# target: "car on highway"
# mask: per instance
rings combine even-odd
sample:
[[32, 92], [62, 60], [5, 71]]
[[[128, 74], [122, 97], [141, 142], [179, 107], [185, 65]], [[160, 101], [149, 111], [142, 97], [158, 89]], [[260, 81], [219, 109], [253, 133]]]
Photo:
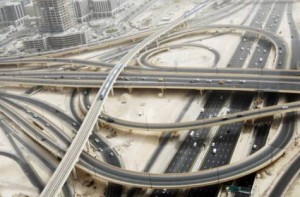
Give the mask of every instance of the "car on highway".
[[235, 117], [239, 118], [244, 116], [245, 115], [239, 114]]
[[197, 142], [194, 142], [193, 145], [194, 148], [197, 147]]
[[216, 154], [217, 153], [217, 149], [215, 148], [212, 149], [212, 154]]
[[194, 136], [194, 132], [195, 134], [194, 130], [192, 130], [189, 135], [189, 138], [193, 138]]
[[220, 84], [224, 84], [224, 81], [221, 80], [217, 83]]
[[229, 119], [226, 117], [222, 117], [222, 121], [225, 121]]
[[72, 122], [72, 125], [75, 126], [77, 125], [76, 122]]
[[97, 138], [96, 138], [93, 140], [97, 143], [99, 143], [99, 139]]
[[281, 109], [288, 109], [288, 106], [282, 106]]
[[34, 118], [37, 118], [38, 116], [35, 112], [33, 115]]
[[215, 142], [212, 142], [211, 147], [215, 147]]
[[107, 121], [110, 122], [114, 122], [114, 119], [110, 117], [108, 117]]
[[227, 83], [232, 83], [232, 80], [226, 80]]
[[200, 82], [200, 79], [198, 78], [194, 79], [189, 82], [192, 83]]
[[253, 150], [256, 150], [257, 149], [257, 145], [255, 143], [252, 147]]
[[206, 79], [205, 82], [207, 83], [211, 83], [213, 81], [209, 79]]
[[113, 154], [115, 153], [111, 152], [109, 153], [110, 157], [113, 157], [115, 155]]
[[244, 80], [240, 80], [239, 83], [241, 84], [245, 84], [247, 82]]

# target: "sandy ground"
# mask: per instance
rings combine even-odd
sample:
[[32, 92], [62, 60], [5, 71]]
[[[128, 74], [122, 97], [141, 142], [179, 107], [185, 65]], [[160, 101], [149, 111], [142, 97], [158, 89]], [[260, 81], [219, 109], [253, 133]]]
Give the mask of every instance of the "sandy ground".
[[[37, 192], [35, 188], [33, 187], [28, 179], [22, 170], [18, 163], [17, 163], [13, 160], [5, 156], [0, 155], [0, 159], [1, 163], [0, 168], [0, 196], [7, 197], [9, 197], [15, 194], [19, 194], [20, 193], [25, 194], [31, 196], [37, 196]], [[16, 155], [16, 154], [12, 146], [9, 141], [5, 135], [3, 130], [0, 127], [0, 150], [3, 152], [7, 152]], [[15, 190], [16, 187], [20, 188], [19, 192]]]
[[[158, 66], [171, 67], [212, 67], [214, 63], [215, 58], [213, 53], [206, 49], [195, 47], [185, 47], [181, 48], [171, 49], [170, 51], [159, 54], [158, 55], [154, 57], [148, 60]], [[197, 57], [195, 58], [190, 58], [192, 57]]]
[[[110, 96], [105, 106], [105, 112], [115, 117], [127, 120], [141, 122], [174, 122], [178, 115], [181, 111], [187, 101], [187, 91], [181, 91], [167, 90], [162, 98], [156, 96], [161, 92], [158, 90], [135, 90], [135, 88], [131, 94], [126, 90], [115, 91], [115, 96]], [[106, 136], [109, 143], [111, 144], [121, 157], [126, 169], [142, 171], [152, 153], [158, 144], [158, 134], [154, 134], [149, 132], [145, 132], [142, 134], [133, 134], [125, 132], [117, 132], [117, 137], [110, 138], [108, 137], [110, 133], [108, 130], [102, 130], [100, 134]], [[138, 155], [144, 155], [142, 156], [137, 156]], [[161, 109], [163, 110], [156, 110]]]
[[[247, 16], [250, 11], [251, 11], [252, 5], [253, 4], [251, 4], [242, 9], [234, 14], [224, 18], [225, 19], [222, 19], [213, 23], [214, 24], [234, 24], [238, 25], [242, 23]], [[246, 20], [250, 22], [254, 15], [253, 14]], [[256, 13], [257, 8], [252, 12], [255, 13]], [[247, 22], [246, 25], [248, 25]]]
[[[1, 172], [0, 185], [0, 195], [4, 197], [8, 196], [7, 197], [22, 193], [23, 194], [30, 196], [37, 196], [37, 192], [36, 190], [31, 184], [19, 165], [13, 160], [10, 159], [6, 157], [0, 156], [1, 163], [0, 168]], [[15, 190], [16, 187], [20, 188], [20, 191]]]
[[[184, 98], [186, 97], [186, 91], [177, 91], [169, 90], [165, 91], [164, 97], [160, 98], [159, 99], [158, 94], [162, 92], [159, 90], [137, 90], [133, 89], [133, 93], [131, 94], [126, 90], [115, 91], [115, 96], [110, 96], [105, 104], [105, 108], [104, 112], [108, 114], [112, 115], [121, 119], [129, 120], [139, 122], [150, 122], [154, 123], [169, 122], [173, 122], [177, 116], [180, 111], [180, 107], [178, 106], [183, 106], [185, 102]], [[159, 109], [165, 109], [163, 110], [157, 110]]]
[[[123, 90], [115, 91], [115, 96], [110, 96], [105, 106], [105, 112], [113, 116], [123, 119], [141, 122], [174, 122], [180, 112], [187, 101], [187, 91], [183, 91], [167, 90], [162, 98], [158, 97], [159, 90], [135, 90], [131, 93], [127, 90]], [[148, 132], [144, 134], [134, 134], [126, 132], [117, 131], [117, 136], [109, 139], [110, 131], [106, 129], [101, 129], [100, 134], [104, 136], [121, 157], [125, 168], [133, 170], [141, 171], [158, 144], [158, 136]], [[1, 162], [0, 168], [1, 172], [1, 177], [5, 177], [5, 181], [0, 177], [0, 196], [11, 196], [17, 193], [22, 193], [32, 196], [37, 196], [36, 190], [32, 186], [20, 168], [14, 161], [0, 156]], [[300, 139], [296, 138], [296, 143], [292, 143], [285, 155], [274, 164], [259, 172], [260, 178], [256, 179], [253, 191], [255, 196], [264, 196], [274, 184], [274, 180], [278, 177], [297, 153], [300, 147]], [[213, 61], [213, 57], [211, 53], [205, 50], [197, 48], [189, 48], [185, 49], [175, 49], [157, 56], [159, 63], [174, 66], [177, 64], [181, 67], [186, 66], [192, 66], [196, 64], [210, 66]], [[191, 8], [194, 4], [181, 1], [173, 6], [168, 6], [167, 2], [171, 2], [168, 0], [158, 2], [154, 9], [150, 9], [137, 19], [134, 23], [141, 24], [146, 23], [146, 17], [152, 16], [152, 25], [159, 25], [162, 21], [162, 17], [170, 17], [170, 21], [176, 18], [185, 11]], [[226, 67], [240, 39], [239, 35], [223, 35], [208, 40], [196, 41], [194, 43], [202, 44], [217, 50], [222, 54], [218, 67]], [[103, 193], [105, 184], [100, 182], [94, 183], [92, 187], [88, 188], [83, 185], [93, 179], [88, 175], [79, 171], [78, 174], [79, 179], [74, 183], [74, 187], [78, 195], [85, 196], [100, 196], [95, 194]], [[71, 94], [67, 90], [54, 92], [50, 91], [38, 93], [33, 96], [57, 106], [68, 113], [68, 96]], [[179, 138], [177, 138], [167, 145], [161, 154], [158, 162], [156, 162], [152, 170], [154, 172], [162, 172], [174, 154], [178, 145], [185, 135], [181, 134]], [[238, 24], [242, 22], [247, 15], [251, 5], [246, 8], [229, 17], [218, 22], [218, 24]], [[197, 98], [185, 115], [183, 120], [193, 120], [198, 114], [203, 104], [202, 98]], [[3, 151], [12, 151], [11, 147], [0, 130], [0, 149]], [[299, 193], [300, 175], [292, 186], [287, 196], [297, 196]], [[33, 166], [41, 171], [41, 175], [46, 179], [49, 175], [32, 157], [26, 154], [25, 156], [30, 160]], [[70, 135], [69, 129], [64, 127], [56, 118], [42, 111], [40, 112]], [[83, 59], [94, 58], [98, 55], [107, 51], [105, 50], [92, 52], [87, 54], [77, 55], [76, 58]], [[289, 29], [286, 23], [282, 23], [279, 29], [280, 35], [286, 38], [290, 37]], [[243, 144], [251, 144], [251, 132], [247, 131], [239, 141]], [[300, 3], [293, 5], [294, 13], [300, 13]], [[9, 91], [16, 93], [23, 93], [25, 89], [19, 88], [14, 88]], [[295, 18], [298, 22], [300, 28], [300, 14], [294, 14]], [[273, 57], [271, 56], [267, 67], [270, 69], [272, 65]], [[184, 39], [172, 43], [181, 43], [191, 39]], [[236, 152], [233, 161], [238, 160], [238, 154]], [[20, 188], [20, 191], [14, 191], [14, 186]], [[275, 128], [271, 133], [270, 137], [276, 133]], [[244, 154], [250, 150], [246, 149], [241, 150]], [[286, 21], [285, 15], [282, 21]], [[206, 36], [198, 36], [199, 39]]]
[[[69, 98], [71, 94], [71, 89], [65, 89], [56, 91], [51, 90], [47, 90], [39, 92], [31, 96], [59, 108], [72, 117], [72, 115], [69, 109]], [[44, 110], [38, 109], [40, 108], [29, 106], [33, 109], [38, 111], [44, 116], [51, 122], [57, 126], [66, 133], [70, 136], [74, 136], [70, 129], [68, 125], [64, 124], [52, 114], [51, 114]]]
[[[220, 60], [218, 64], [217, 63], [217, 67], [223, 68], [227, 66], [235, 50], [237, 45], [240, 40], [240, 36], [236, 35], [224, 35], [222, 36], [218, 36], [211, 39], [209, 39], [197, 42], [197, 43], [202, 44], [206, 46], [210, 47], [217, 50], [221, 55], [220, 56]], [[227, 41], [230, 40], [230, 42]]]
[[[135, 26], [142, 29], [152, 27], [159, 26], [163, 24], [168, 23], [176, 19], [181, 16], [184, 12], [193, 8], [196, 4], [191, 1], [188, 2], [184, 1], [180, 1], [176, 3], [174, 1], [170, 0], [165, 0], [161, 1], [158, 1], [149, 9], [141, 15], [134, 20], [132, 22]], [[161, 20], [164, 18], [169, 18], [169, 20]]]
[[[299, 196], [300, 190], [300, 176], [299, 173], [291, 185], [286, 194], [287, 197], [295, 197]], [[300, 14], [296, 14], [299, 13], [300, 13], [300, 2], [298, 1], [299, 2], [295, 2], [293, 6], [293, 16], [296, 21], [298, 25], [298, 31], [299, 33], [300, 25]], [[298, 132], [299, 134], [299, 131]], [[299, 141], [298, 142], [299, 144]]]
[[290, 187], [287, 192], [285, 196], [288, 197], [297, 197], [299, 195], [300, 191], [300, 186], [299, 188], [300, 182], [300, 175], [298, 174]]
[[[179, 45], [184, 43], [199, 44], [215, 50], [220, 54], [220, 59], [216, 66], [220, 68], [228, 67], [227, 66], [235, 50], [240, 39], [240, 34], [231, 34], [219, 35], [223, 32], [210, 31], [209, 33], [205, 34], [199, 34], [199, 35], [170, 42], [161, 46], [175, 45], [173, 44]], [[162, 66], [176, 66], [178, 62], [178, 67], [211, 67], [214, 62], [214, 56], [211, 52], [204, 49], [198, 48], [194, 48], [190, 48], [184, 49], [173, 49], [168, 52], [163, 53], [153, 57], [151, 59], [157, 63]], [[217, 34], [217, 37], [212, 34]], [[183, 50], [183, 53], [178, 53]], [[227, 41], [230, 40], [230, 42]]]

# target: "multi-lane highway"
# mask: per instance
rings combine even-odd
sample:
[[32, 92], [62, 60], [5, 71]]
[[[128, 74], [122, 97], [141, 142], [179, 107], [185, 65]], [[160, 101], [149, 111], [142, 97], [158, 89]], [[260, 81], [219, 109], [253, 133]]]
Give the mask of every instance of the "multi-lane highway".
[[[64, 158], [44, 190], [41, 196], [53, 196], [57, 194], [77, 161], [80, 168], [93, 172], [96, 176], [118, 184], [149, 188], [181, 188], [210, 185], [238, 178], [256, 171], [271, 163], [283, 153], [293, 134], [294, 124], [294, 115], [290, 112], [299, 111], [300, 102], [294, 102], [255, 110], [243, 111], [233, 111], [225, 116], [214, 117], [219, 109], [207, 110], [205, 114], [205, 119], [196, 121], [167, 124], [141, 123], [126, 121], [104, 115], [100, 116], [103, 105], [112, 88], [163, 88], [209, 90], [233, 90], [269, 92], [299, 93], [299, 71], [254, 69], [226, 69], [213, 68], [193, 69], [163, 68], [152, 65], [148, 69], [148, 57], [165, 49], [155, 48], [141, 55], [139, 61], [141, 68], [128, 67], [127, 73], [121, 73], [131, 60], [147, 46], [154, 47], [150, 44], [175, 27], [185, 22], [195, 13], [210, 6], [214, 1], [208, 1], [187, 12], [181, 17], [169, 25], [159, 30], [132, 48], [130, 45], [129, 51], [116, 65], [83, 60], [69, 59], [47, 59], [35, 58], [3, 59], [2, 64], [39, 63], [50, 63], [77, 64], [81, 66], [100, 67], [109, 68], [109, 72], [99, 73], [77, 72], [37, 72], [33, 74], [26, 71], [18, 72], [14, 69], [0, 70], [0, 83], [8, 86], [17, 85], [37, 85], [71, 87], [100, 88], [91, 105], [83, 104], [89, 108], [80, 128], [77, 121], [70, 123], [77, 126], [78, 132], [66, 153], [65, 149], [70, 143], [70, 141], [54, 127], [50, 126], [53, 133], [66, 147], [60, 147], [49, 139], [39, 144], [54, 153]], [[152, 131], [167, 131], [189, 129], [197, 129], [197, 134], [204, 139], [207, 128], [198, 129], [202, 127], [221, 125], [219, 136], [225, 136], [228, 129], [228, 124], [235, 125], [231, 130], [237, 133], [244, 120], [254, 119], [276, 114], [284, 114], [282, 129], [269, 144], [244, 160], [237, 163], [216, 168], [193, 173], [173, 174], [175, 172], [188, 172], [193, 162], [182, 159], [189, 156], [193, 160], [198, 153], [194, 150], [194, 145], [186, 140], [175, 157], [167, 169], [168, 175], [137, 172], [122, 169], [118, 159], [107, 155], [105, 160], [116, 159], [117, 165], [100, 162], [92, 158], [85, 152], [81, 153], [88, 139], [97, 143], [100, 137], [91, 133], [98, 118], [107, 125], [130, 130], [134, 129]], [[249, 57], [248, 67], [263, 68], [271, 52], [271, 48], [275, 49], [275, 57], [272, 68], [286, 69], [295, 67], [295, 55], [291, 57], [287, 42], [275, 33], [281, 21], [285, 6], [277, 2], [273, 4], [267, 4], [260, 8], [250, 27], [230, 25], [207, 26], [173, 33], [159, 39], [160, 44], [169, 42], [210, 30], [221, 30], [225, 32], [246, 32], [242, 37], [235, 54], [228, 65], [230, 67], [242, 67]], [[26, 121], [24, 116], [19, 116], [13, 109], [26, 111], [26, 109], [4, 98], [0, 98], [3, 102], [0, 106], [2, 113], [12, 120], [18, 122], [30, 136], [45, 139], [45, 136], [30, 126], [30, 122]], [[115, 43], [131, 43], [130, 39], [141, 38], [150, 33], [148, 32], [141, 36], [121, 39]], [[230, 149], [225, 144], [219, 143], [217, 148], [224, 150]], [[249, 55], [253, 42], [258, 42], [253, 54]], [[1, 97], [11, 97], [12, 95], [2, 92]], [[37, 118], [43, 124], [48, 123], [42, 118]], [[213, 51], [217, 58], [216, 63], [219, 58], [219, 52]], [[203, 168], [209, 168], [215, 166], [210, 163]], [[189, 151], [184, 154], [179, 152], [184, 149]], [[214, 163], [219, 163], [223, 159], [216, 159]], [[208, 76], [207, 73], [218, 74], [215, 76]], [[167, 74], [157, 74], [163, 70]], [[259, 29], [266, 25], [266, 30]], [[202, 74], [196, 74], [192, 72], [202, 72]], [[27, 115], [34, 115], [38, 113], [31, 113]], [[206, 158], [214, 156], [208, 154]], [[110, 148], [107, 154], [111, 155]], [[266, 13], [271, 9], [271, 14]], [[264, 25], [263, 20], [268, 20]], [[241, 104], [241, 108], [245, 108], [245, 106]], [[235, 147], [234, 142], [230, 146]], [[105, 157], [106, 150], [102, 155]], [[111, 54], [107, 57], [111, 59]], [[225, 150], [224, 155], [228, 154]]]
[[117, 63], [115, 67], [113, 68], [101, 87], [94, 100], [78, 132], [69, 148], [57, 169], [49, 181], [42, 193], [41, 196], [55, 196], [59, 192], [67, 178], [72, 169], [75, 165], [79, 157], [98, 118], [100, 114], [103, 107], [104, 102], [113, 86], [117, 78], [132, 58], [146, 46], [162, 35], [184, 22], [187, 18], [191, 16], [195, 13], [211, 5], [211, 2], [206, 2], [197, 6], [191, 10], [187, 12], [182, 16], [164, 28], [158, 31], [154, 34], [147, 38], [137, 45]]

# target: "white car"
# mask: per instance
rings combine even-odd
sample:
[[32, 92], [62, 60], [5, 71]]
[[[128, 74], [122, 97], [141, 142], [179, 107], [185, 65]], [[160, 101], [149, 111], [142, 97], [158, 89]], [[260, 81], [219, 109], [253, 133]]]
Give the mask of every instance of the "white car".
[[197, 142], [194, 142], [193, 145], [194, 148], [197, 147]]
[[288, 109], [288, 106], [282, 106], [281, 109]]
[[194, 130], [192, 130], [189, 135], [190, 138], [193, 138], [194, 134]]
[[217, 149], [215, 148], [213, 148], [212, 153], [212, 154], [216, 154], [217, 153]]

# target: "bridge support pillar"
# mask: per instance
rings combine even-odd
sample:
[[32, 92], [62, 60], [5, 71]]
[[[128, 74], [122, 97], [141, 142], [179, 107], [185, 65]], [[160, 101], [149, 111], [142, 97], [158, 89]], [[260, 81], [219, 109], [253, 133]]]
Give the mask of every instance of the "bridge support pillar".
[[72, 173], [74, 180], [77, 180], [77, 176], [76, 169], [75, 166], [72, 171]]
[[94, 130], [97, 132], [101, 131], [100, 130], [98, 122], [97, 121], [94, 127]]
[[128, 88], [130, 94], [131, 92], [132, 94], [133, 88]]
[[88, 140], [86, 144], [87, 151], [89, 154], [90, 150], [90, 142]]
[[111, 92], [111, 96], [114, 96], [114, 89], [112, 87], [110, 94]]
[[201, 90], [199, 90], [201, 97], [203, 94], [204, 90], [199, 89]]
[[161, 89], [161, 95], [163, 98], [164, 94], [164, 89]]

